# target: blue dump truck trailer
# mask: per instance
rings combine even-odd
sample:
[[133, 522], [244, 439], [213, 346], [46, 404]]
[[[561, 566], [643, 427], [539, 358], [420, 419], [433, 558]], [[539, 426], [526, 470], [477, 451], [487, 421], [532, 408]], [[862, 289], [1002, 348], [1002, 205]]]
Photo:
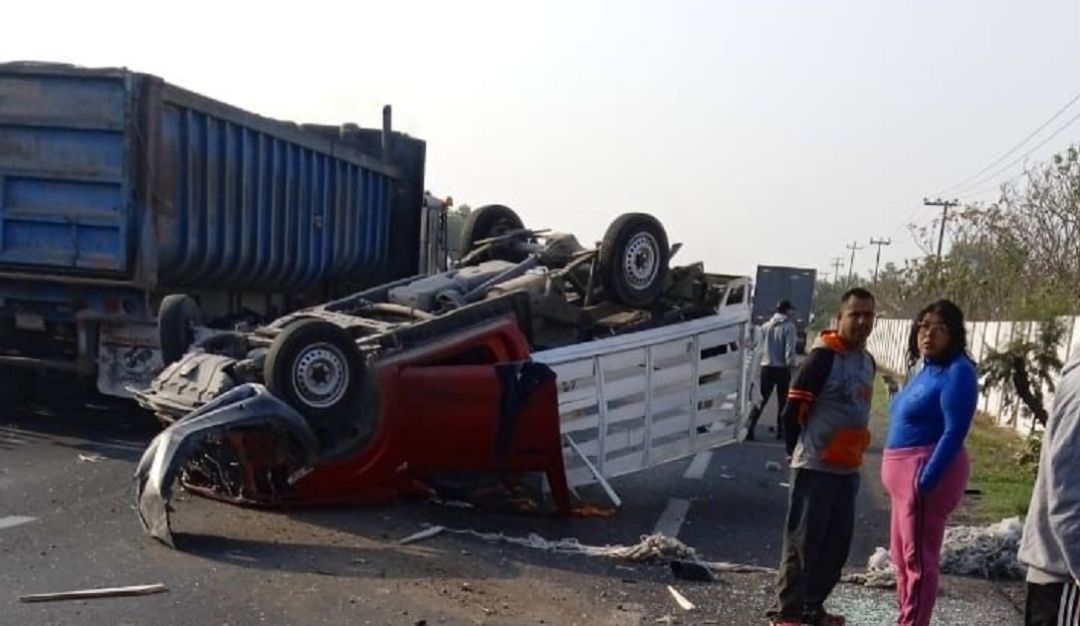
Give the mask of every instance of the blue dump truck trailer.
[[811, 268], [759, 265], [756, 271], [751, 319], [752, 323], [759, 326], [768, 321], [774, 313], [778, 303], [782, 300], [789, 300], [795, 308], [794, 315], [798, 335], [797, 352], [801, 354], [805, 353], [807, 327], [811, 319], [816, 281], [816, 270]]
[[389, 108], [383, 110], [382, 127], [299, 125], [262, 117], [177, 87], [150, 75], [119, 69], [89, 69], [49, 63], [0, 63], [0, 378], [10, 381], [28, 372], [67, 372], [95, 382], [101, 392], [122, 397], [145, 385], [162, 366], [157, 315], [164, 302], [174, 322], [196, 314], [204, 324], [226, 326], [270, 317], [365, 286], [417, 274], [419, 268], [439, 269], [441, 261], [421, 258], [423, 224], [429, 224], [423, 190], [425, 143], [390, 129]]

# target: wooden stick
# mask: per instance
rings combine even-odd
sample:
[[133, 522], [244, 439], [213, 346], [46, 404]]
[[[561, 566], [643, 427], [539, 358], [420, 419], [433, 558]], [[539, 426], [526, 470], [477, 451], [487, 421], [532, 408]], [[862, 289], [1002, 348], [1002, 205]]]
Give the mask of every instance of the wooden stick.
[[691, 611], [696, 609], [695, 605], [687, 599], [678, 591], [672, 586], [668, 584], [667, 589], [679, 606], [686, 611]]
[[399, 540], [399, 545], [405, 545], [426, 539], [442, 533], [445, 529], [443, 526], [432, 526], [432, 527], [425, 529]]
[[76, 590], [61, 592], [36, 594], [20, 596], [20, 602], [43, 602], [78, 599], [147, 595], [165, 592], [168, 590], [164, 584], [156, 584], [106, 588]]

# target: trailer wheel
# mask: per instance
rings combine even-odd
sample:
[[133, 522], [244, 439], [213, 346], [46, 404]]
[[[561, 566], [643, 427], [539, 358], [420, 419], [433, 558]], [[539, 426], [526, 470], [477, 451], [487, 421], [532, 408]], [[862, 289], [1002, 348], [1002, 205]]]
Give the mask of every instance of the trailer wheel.
[[660, 222], [652, 215], [641, 213], [628, 213], [620, 216], [609, 226], [602, 241], [599, 254], [599, 267], [607, 297], [623, 305], [637, 308], [650, 306], [661, 295], [668, 269], [669, 245], [665, 230]]
[[159, 308], [158, 320], [159, 340], [164, 364], [168, 365], [181, 359], [195, 340], [194, 327], [202, 323], [201, 311], [193, 298], [185, 294], [169, 294], [164, 297]]
[[[513, 231], [523, 229], [524, 225], [519, 216], [510, 208], [502, 205], [485, 205], [470, 212], [463, 226], [460, 241], [460, 248], [463, 255], [473, 250], [476, 242]], [[525, 259], [528, 254], [514, 248], [512, 242], [505, 245], [496, 246], [491, 252], [490, 258], [518, 263]]]
[[327, 439], [329, 434], [343, 434], [343, 427], [352, 425], [363, 431], [372, 414], [370, 405], [375, 383], [355, 342], [348, 332], [333, 323], [316, 319], [301, 319], [286, 326], [273, 342], [264, 363], [264, 382], [269, 391], [295, 408], [308, 419], [325, 448], [336, 443]]

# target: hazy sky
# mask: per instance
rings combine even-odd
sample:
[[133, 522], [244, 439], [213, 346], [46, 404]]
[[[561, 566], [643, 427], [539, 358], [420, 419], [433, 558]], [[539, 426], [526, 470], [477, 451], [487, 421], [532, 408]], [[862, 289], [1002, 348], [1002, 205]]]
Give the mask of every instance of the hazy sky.
[[[464, 203], [509, 203], [532, 226], [569, 230], [592, 242], [618, 213], [643, 210], [661, 217], [672, 241], [685, 242], [677, 261], [703, 260], [712, 272], [749, 274], [758, 263], [809, 266], [822, 270], [853, 241], [865, 246], [870, 237], [892, 237], [883, 260], [900, 260], [917, 252], [903, 225], [931, 220], [936, 209], [919, 207], [923, 197], [961, 182], [996, 159], [1080, 92], [1080, 3], [1076, 0], [959, 0], [883, 1], [867, 0], [604, 2], [306, 2], [38, 2], [6, 2], [0, 60], [50, 60], [90, 66], [126, 66], [265, 115], [299, 121], [379, 126], [381, 104], [393, 104], [396, 128], [428, 141], [427, 187]], [[1036, 161], [1080, 139], [1079, 121], [1031, 155]], [[873, 265], [869, 248], [858, 253], [855, 268], [866, 273]], [[1019, 165], [973, 189], [978, 192], [1021, 171]], [[1039, 138], [1080, 112], [1079, 102]]]

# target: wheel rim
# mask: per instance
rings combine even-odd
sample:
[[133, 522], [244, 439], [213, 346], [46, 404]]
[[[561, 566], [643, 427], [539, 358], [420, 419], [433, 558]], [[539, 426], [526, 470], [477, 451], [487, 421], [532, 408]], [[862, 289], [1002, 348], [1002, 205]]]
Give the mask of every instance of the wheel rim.
[[655, 237], [647, 232], [639, 232], [632, 237], [624, 249], [623, 264], [624, 275], [629, 285], [637, 290], [642, 290], [650, 286], [655, 279], [659, 270], [659, 245]]
[[292, 369], [292, 381], [297, 397], [308, 406], [315, 408], [328, 408], [339, 402], [344, 396], [348, 387], [349, 369], [345, 355], [339, 348], [327, 343], [319, 343], [305, 349], [295, 358]]

